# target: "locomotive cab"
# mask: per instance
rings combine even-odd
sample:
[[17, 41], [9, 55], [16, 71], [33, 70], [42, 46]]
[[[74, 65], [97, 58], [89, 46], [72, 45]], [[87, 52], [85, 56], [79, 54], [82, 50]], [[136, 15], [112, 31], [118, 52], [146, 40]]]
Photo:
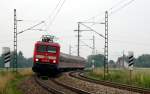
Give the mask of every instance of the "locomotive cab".
[[44, 36], [43, 38], [42, 36], [42, 41], [38, 41], [35, 45], [34, 52], [33, 60], [34, 64], [32, 69], [33, 69], [34, 72], [42, 74], [50, 73], [54, 73], [54, 72], [58, 71], [59, 56], [60, 54], [60, 47], [58, 43], [53, 42], [53, 39], [49, 38], [48, 36]]

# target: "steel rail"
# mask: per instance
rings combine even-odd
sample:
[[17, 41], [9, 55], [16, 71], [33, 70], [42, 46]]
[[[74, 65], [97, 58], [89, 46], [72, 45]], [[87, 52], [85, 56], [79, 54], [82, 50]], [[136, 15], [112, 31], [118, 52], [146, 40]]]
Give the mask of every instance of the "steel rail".
[[50, 87], [43, 82], [38, 79], [40, 78], [34, 77], [34, 81], [35, 80], [37, 84], [47, 91], [53, 94], [65, 94], [65, 93], [56, 89], [52, 87]]
[[72, 91], [77, 93], [78, 94], [92, 94], [89, 92], [84, 90], [78, 89], [80, 88], [73, 87], [69, 85], [65, 84], [55, 80], [52, 80], [53, 82], [59, 85]]
[[109, 81], [99, 80], [92, 79], [84, 75], [83, 76], [83, 72], [79, 72], [78, 70], [78, 76], [75, 75], [76, 72], [71, 72], [70, 71], [69, 76], [82, 80], [87, 81], [89, 82], [98, 84], [111, 87], [120, 89], [125, 90], [127, 90], [140, 93], [145, 94], [150, 94], [150, 89], [146, 88], [139, 87], [135, 86], [128, 85], [126, 84], [122, 84], [114, 82]]

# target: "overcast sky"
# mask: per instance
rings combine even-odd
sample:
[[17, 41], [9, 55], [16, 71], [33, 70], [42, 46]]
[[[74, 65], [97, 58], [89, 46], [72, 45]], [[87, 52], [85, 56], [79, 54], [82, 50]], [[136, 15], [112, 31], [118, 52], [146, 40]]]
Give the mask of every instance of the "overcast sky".
[[[30, 57], [33, 55], [33, 51], [34, 43], [40, 39], [41, 35], [46, 34], [52, 34], [59, 38], [58, 42], [60, 43], [62, 52], [68, 53], [69, 49], [69, 45], [73, 46], [72, 50], [74, 55], [76, 54], [77, 37], [74, 36], [78, 33], [73, 31], [77, 28], [77, 21], [90, 21], [103, 22], [104, 15], [104, 11], [109, 9], [113, 7], [113, 9], [109, 11], [109, 13], [115, 11], [109, 17], [109, 59], [114, 59], [115, 61], [117, 57], [122, 55], [123, 49], [127, 55], [128, 51], [133, 51], [136, 57], [142, 54], [150, 54], [150, 41], [149, 43], [150, 37], [150, 0], [135, 0], [127, 6], [121, 9], [118, 9], [132, 0], [65, 0], [64, 4], [52, 24], [48, 28], [48, 24], [51, 23], [51, 19], [55, 14], [55, 12], [52, 12], [55, 8], [59, 1], [60, 0], [0, 0], [0, 10], [1, 14], [0, 21], [0, 48], [5, 47], [10, 47], [13, 51], [13, 9], [16, 8], [17, 10], [17, 18], [25, 21], [18, 22], [18, 32], [38, 23], [44, 20], [47, 22], [39, 26], [34, 29], [47, 29], [47, 31], [27, 31], [23, 33], [18, 36], [18, 50], [22, 50], [25, 57]], [[99, 53], [103, 54], [104, 43], [104, 39], [95, 34], [91, 32], [87, 31], [81, 33], [83, 39], [91, 39], [94, 34], [96, 38], [96, 48]], [[104, 29], [105, 31], [104, 25], [100, 24], [96, 25], [86, 24], [98, 32], [104, 35]], [[83, 46], [81, 48], [81, 56], [87, 57], [93, 51], [87, 47]], [[91, 46], [92, 46], [92, 40], [84, 40], [82, 41]], [[82, 30], [87, 28], [81, 27]], [[63, 3], [63, 0], [60, 1]]]

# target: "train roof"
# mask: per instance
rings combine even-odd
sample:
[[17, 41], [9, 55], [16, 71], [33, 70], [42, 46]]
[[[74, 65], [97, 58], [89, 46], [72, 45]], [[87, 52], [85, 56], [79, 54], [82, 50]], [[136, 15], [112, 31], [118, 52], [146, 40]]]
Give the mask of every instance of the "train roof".
[[53, 42], [47, 42], [37, 41], [35, 45], [48, 45], [60, 47], [59, 43]]
[[61, 56], [65, 58], [67, 58], [79, 60], [85, 61], [85, 58], [79, 56], [75, 56], [67, 54], [61, 52], [60, 55]]

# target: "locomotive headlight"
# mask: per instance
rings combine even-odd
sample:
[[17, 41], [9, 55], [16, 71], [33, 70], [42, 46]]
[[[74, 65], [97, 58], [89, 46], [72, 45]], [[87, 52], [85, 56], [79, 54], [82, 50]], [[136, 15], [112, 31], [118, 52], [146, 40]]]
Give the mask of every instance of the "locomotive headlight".
[[56, 60], [53, 60], [53, 63], [56, 63]]
[[38, 59], [37, 57], [35, 60], [36, 62], [40, 60]]

